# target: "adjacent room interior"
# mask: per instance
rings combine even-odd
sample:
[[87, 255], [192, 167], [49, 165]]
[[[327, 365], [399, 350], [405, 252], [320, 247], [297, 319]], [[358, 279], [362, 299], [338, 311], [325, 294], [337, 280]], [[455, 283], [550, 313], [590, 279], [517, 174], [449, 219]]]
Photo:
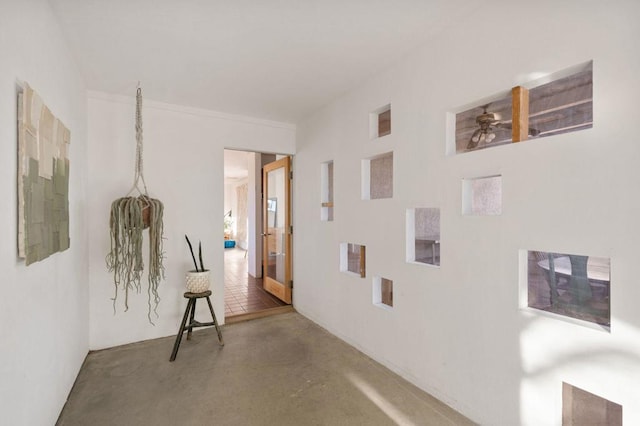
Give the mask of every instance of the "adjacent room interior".
[[9, 0], [0, 2], [0, 163], [3, 236], [0, 251], [3, 296], [0, 300], [0, 418], [10, 425], [146, 424], [341, 424], [458, 424], [523, 425], [640, 424], [640, 321], [637, 253], [640, 167], [640, 145], [635, 131], [639, 86], [640, 2], [591, 0], [370, 2], [362, 1], [283, 2], [157, 1]]
[[[290, 305], [265, 290], [263, 275], [263, 244], [264, 222], [262, 202], [264, 198], [263, 190], [262, 169], [264, 165], [274, 162], [280, 155], [233, 150], [224, 150], [224, 275], [225, 315], [227, 322], [240, 319], [284, 311], [283, 309], [273, 309]], [[277, 223], [277, 197], [269, 197], [267, 201], [267, 228], [274, 228]]]

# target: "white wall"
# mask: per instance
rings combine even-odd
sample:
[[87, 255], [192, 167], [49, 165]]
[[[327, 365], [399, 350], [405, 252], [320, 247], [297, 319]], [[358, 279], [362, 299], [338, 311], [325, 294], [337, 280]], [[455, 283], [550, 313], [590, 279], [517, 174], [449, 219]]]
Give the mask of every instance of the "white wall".
[[[91, 318], [90, 347], [96, 349], [164, 336], [176, 335], [186, 304], [184, 297], [184, 272], [191, 268], [191, 258], [184, 237], [186, 233], [192, 241], [202, 240], [205, 266], [211, 270], [214, 309], [221, 320], [224, 312], [223, 293], [223, 216], [224, 212], [223, 153], [224, 148], [254, 151], [294, 153], [295, 131], [292, 125], [252, 119], [149, 101], [145, 101], [143, 109], [144, 135], [144, 172], [150, 195], [164, 202], [165, 254], [166, 279], [160, 286], [159, 318], [154, 320], [155, 327], [147, 322], [146, 284], [142, 293], [129, 298], [129, 312], [124, 312], [123, 298], [118, 299], [114, 316], [111, 300], [115, 288], [105, 265], [105, 257], [109, 249], [108, 221], [110, 204], [113, 200], [126, 195], [132, 183], [135, 151], [134, 116], [135, 106], [132, 98], [117, 97], [91, 92], [89, 99], [89, 161], [91, 172], [89, 179], [91, 190], [89, 196]], [[206, 318], [204, 310], [197, 314]]]
[[[478, 422], [487, 425], [555, 425], [561, 423], [561, 388], [564, 381], [623, 405], [624, 424], [640, 424], [640, 296], [638, 255], [640, 199], [638, 194], [640, 146], [637, 127], [640, 63], [636, 44], [640, 37], [640, 2], [547, 1], [532, 2], [493, 2], [471, 17], [463, 19], [386, 72], [372, 78], [298, 125], [294, 199], [294, 302], [296, 309]], [[454, 156], [445, 156], [447, 113], [535, 78], [594, 59], [594, 129]], [[611, 333], [582, 326], [519, 309], [519, 252], [523, 248], [611, 257], [612, 267], [612, 322]], [[441, 208], [442, 268], [405, 264], [405, 211], [416, 206]], [[466, 177], [503, 175], [503, 213], [498, 217], [461, 216], [461, 180]], [[364, 201], [360, 200], [360, 159], [394, 150], [394, 199]], [[366, 244], [367, 279], [362, 279], [339, 272], [339, 242]], [[335, 221], [320, 222], [320, 163], [335, 160]], [[392, 110], [392, 134], [377, 141], [369, 141], [368, 113], [390, 102]], [[394, 306], [392, 312], [372, 306], [372, 278], [375, 274], [394, 281]]]
[[[85, 211], [87, 175], [86, 155], [86, 94], [83, 81], [63, 38], [57, 22], [47, 2], [43, 0], [0, 2], [0, 141], [0, 176], [3, 183], [0, 187], [0, 222], [3, 226], [0, 244], [0, 264], [2, 291], [0, 305], [0, 423], [8, 425], [49, 425], [55, 423], [88, 350], [88, 265]], [[27, 81], [42, 97], [49, 108], [71, 130], [70, 161], [70, 249], [26, 267], [24, 261], [17, 258], [17, 173], [16, 84]]]
[[247, 250], [248, 273], [254, 277], [258, 278], [262, 278], [262, 208], [261, 198], [262, 190], [261, 186], [262, 160], [262, 154], [258, 153], [249, 153], [247, 158], [249, 175], [248, 178], [249, 185], [248, 190], [248, 245]]

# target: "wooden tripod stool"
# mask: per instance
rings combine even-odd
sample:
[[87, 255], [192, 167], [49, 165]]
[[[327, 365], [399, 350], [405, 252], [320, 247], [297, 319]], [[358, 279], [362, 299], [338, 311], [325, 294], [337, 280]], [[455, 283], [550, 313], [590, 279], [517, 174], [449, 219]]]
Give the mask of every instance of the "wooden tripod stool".
[[[188, 299], [188, 303], [183, 318], [173, 349], [170, 359], [170, 363], [174, 361], [177, 355], [184, 331], [187, 330], [187, 340], [190, 340], [193, 328], [215, 325], [220, 346], [224, 346], [224, 343], [220, 328], [218, 325], [216, 317], [210, 299], [212, 292], [208, 290], [201, 293], [184, 292], [184, 297]], [[194, 319], [196, 306], [196, 301], [200, 298], [206, 298], [213, 320], [212, 322], [201, 323]], [[189, 318], [189, 323], [187, 326], [187, 318]]]

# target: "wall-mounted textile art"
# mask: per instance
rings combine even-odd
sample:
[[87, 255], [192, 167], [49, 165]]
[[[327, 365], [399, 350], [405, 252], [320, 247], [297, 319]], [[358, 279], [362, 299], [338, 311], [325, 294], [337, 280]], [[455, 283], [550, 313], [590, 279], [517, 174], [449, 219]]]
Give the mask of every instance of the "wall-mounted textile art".
[[54, 253], [68, 249], [70, 245], [69, 232], [69, 171], [68, 148], [70, 141], [70, 131], [52, 114], [38, 94], [25, 83], [18, 97], [18, 256], [26, 259], [26, 265], [42, 260]]

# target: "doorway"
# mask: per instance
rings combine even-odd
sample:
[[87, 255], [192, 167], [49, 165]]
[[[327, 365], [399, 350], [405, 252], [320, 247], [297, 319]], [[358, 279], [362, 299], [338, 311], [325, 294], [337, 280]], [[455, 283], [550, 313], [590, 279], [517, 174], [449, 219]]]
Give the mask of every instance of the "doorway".
[[262, 194], [262, 168], [282, 157], [271, 154], [232, 150], [224, 150], [224, 232], [225, 238], [224, 261], [225, 317], [227, 322], [276, 313], [282, 310], [293, 310], [289, 304], [264, 289], [264, 280], [263, 253], [265, 236], [263, 218], [267, 211]]

